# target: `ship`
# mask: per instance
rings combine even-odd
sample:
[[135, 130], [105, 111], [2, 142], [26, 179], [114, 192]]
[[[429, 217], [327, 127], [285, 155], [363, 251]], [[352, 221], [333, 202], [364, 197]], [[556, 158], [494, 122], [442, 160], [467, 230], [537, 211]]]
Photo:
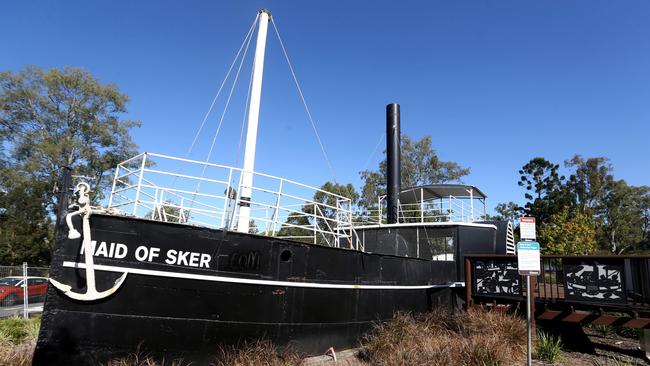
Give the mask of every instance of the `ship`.
[[351, 199], [298, 182], [254, 171], [254, 160], [266, 36], [271, 15], [263, 9], [256, 16], [257, 34], [243, 168], [147, 152], [118, 164], [106, 206], [92, 207], [89, 197], [90, 186], [82, 181], [73, 188], [69, 168], [62, 175], [56, 230], [56, 243], [50, 269], [50, 278], [33, 365], [94, 365], [136, 353], [207, 364], [220, 347], [262, 339], [307, 355], [323, 354], [329, 349], [340, 350], [358, 346], [360, 339], [375, 323], [391, 319], [396, 312], [425, 312], [434, 307], [461, 308], [465, 289], [463, 256], [472, 253], [504, 254], [514, 252], [514, 239], [509, 221], [486, 221], [486, 195], [475, 186], [462, 184], [440, 184], [402, 188], [400, 178], [400, 111], [398, 103], [386, 106], [387, 154], [387, 195], [379, 197], [373, 212], [358, 213]]

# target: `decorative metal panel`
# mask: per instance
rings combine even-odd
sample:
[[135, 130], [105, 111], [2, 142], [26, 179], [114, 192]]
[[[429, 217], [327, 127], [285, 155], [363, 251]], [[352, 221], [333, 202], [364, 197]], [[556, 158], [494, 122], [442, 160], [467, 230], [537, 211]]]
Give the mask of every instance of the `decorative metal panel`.
[[474, 282], [474, 287], [475, 295], [506, 296], [521, 296], [521, 278], [518, 272], [516, 261], [477, 260], [473, 262]]
[[564, 266], [566, 295], [566, 299], [572, 301], [614, 303], [626, 303], [623, 275], [623, 264], [605, 264], [597, 262], [587, 263], [583, 262], [577, 263], [569, 263], [565, 260]]

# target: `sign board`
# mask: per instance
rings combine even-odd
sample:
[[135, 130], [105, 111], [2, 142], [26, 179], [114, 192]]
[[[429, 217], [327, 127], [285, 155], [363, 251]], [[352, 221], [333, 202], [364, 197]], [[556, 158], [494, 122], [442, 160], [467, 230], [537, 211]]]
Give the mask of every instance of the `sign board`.
[[539, 243], [535, 242], [520, 242], [517, 244], [518, 270], [520, 275], [539, 275], [540, 271], [540, 247]]
[[523, 217], [519, 219], [520, 225], [520, 234], [521, 240], [536, 240], [535, 217]]

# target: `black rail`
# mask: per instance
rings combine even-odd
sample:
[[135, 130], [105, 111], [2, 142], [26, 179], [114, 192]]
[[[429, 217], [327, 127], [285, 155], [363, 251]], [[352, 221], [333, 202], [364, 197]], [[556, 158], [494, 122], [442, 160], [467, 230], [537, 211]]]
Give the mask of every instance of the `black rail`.
[[[542, 255], [541, 260], [541, 272], [539, 276], [534, 276], [533, 289], [537, 304], [546, 307], [556, 305], [561, 305], [606, 311], [624, 311], [630, 313], [646, 315], [650, 313], [650, 256], [572, 256]], [[466, 276], [468, 301], [478, 301], [483, 302], [498, 301], [502, 302], [522, 301], [525, 293], [525, 280], [518, 274], [517, 257], [510, 255], [471, 255], [465, 257], [466, 265]]]

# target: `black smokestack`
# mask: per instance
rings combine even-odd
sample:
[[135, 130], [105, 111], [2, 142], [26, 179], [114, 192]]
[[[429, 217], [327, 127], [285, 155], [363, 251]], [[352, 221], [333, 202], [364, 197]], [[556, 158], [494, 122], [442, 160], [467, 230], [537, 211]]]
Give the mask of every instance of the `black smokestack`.
[[399, 194], [401, 190], [401, 174], [400, 151], [400, 107], [398, 103], [387, 104], [386, 111], [387, 152], [387, 218], [388, 224], [398, 223], [398, 204]]

